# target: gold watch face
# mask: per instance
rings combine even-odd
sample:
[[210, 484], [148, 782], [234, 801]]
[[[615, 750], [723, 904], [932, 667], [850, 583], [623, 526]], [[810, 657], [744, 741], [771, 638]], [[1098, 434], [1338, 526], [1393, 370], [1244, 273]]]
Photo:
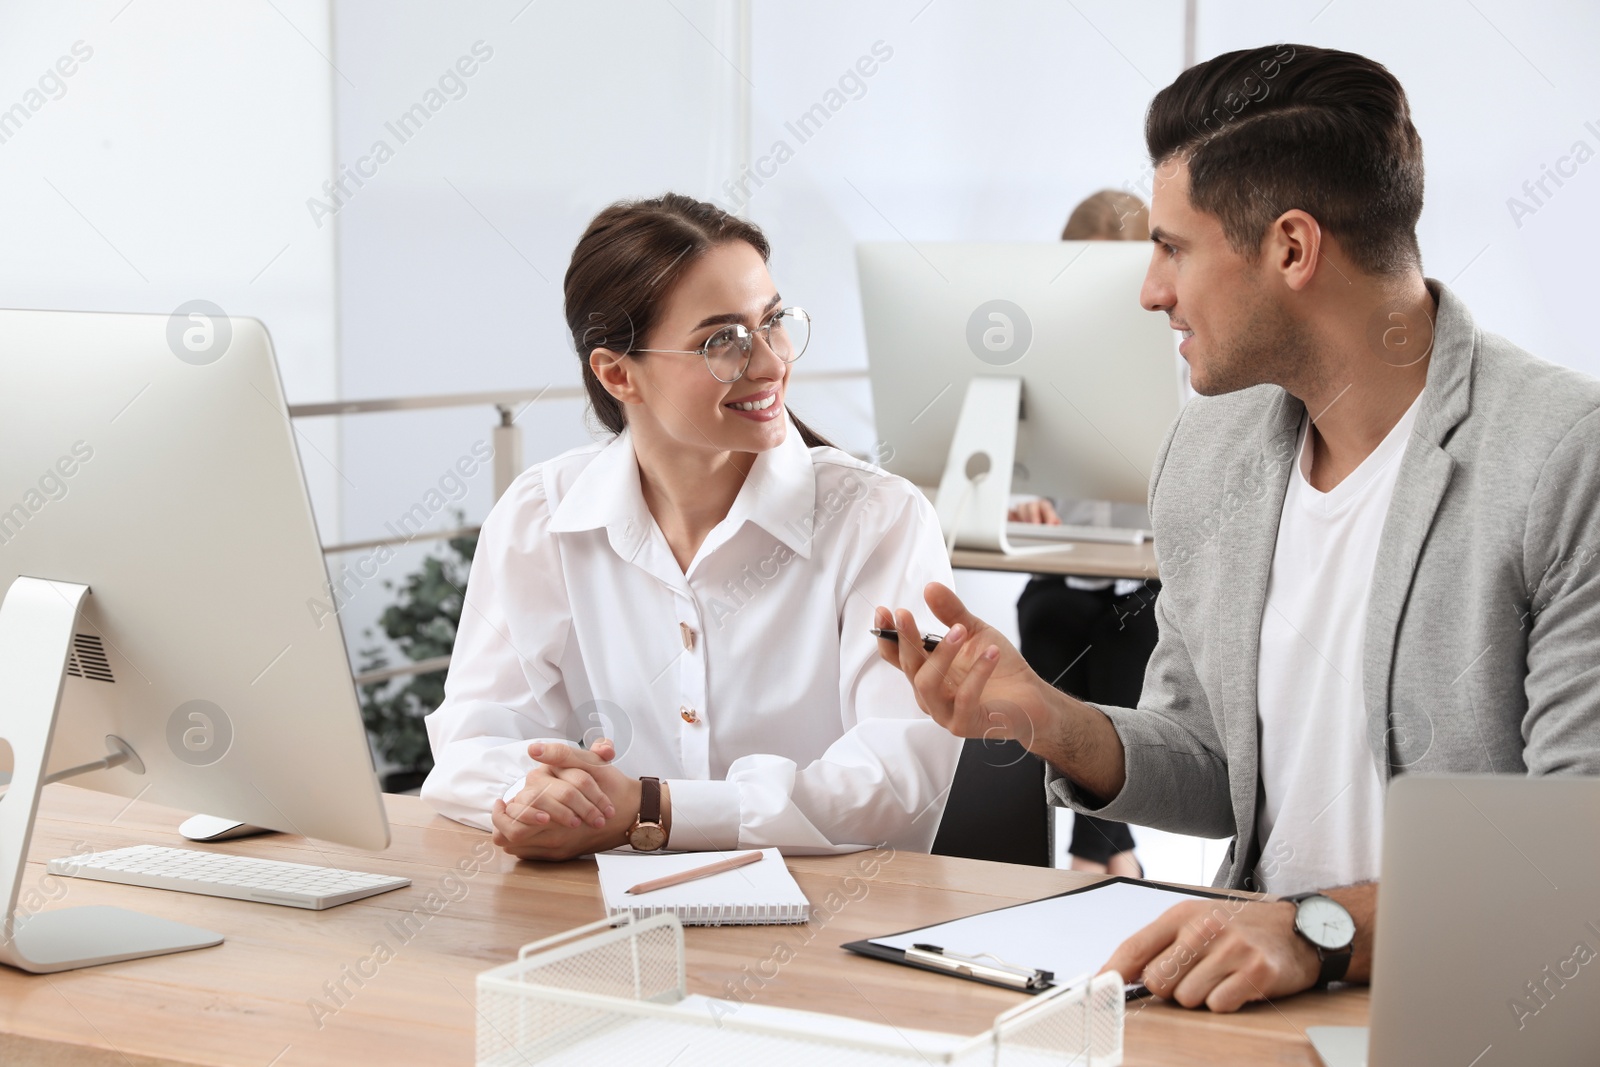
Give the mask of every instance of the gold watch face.
[[636, 851], [651, 851], [658, 850], [665, 844], [665, 834], [663, 829], [660, 825], [652, 823], [641, 823], [630, 832], [630, 844]]

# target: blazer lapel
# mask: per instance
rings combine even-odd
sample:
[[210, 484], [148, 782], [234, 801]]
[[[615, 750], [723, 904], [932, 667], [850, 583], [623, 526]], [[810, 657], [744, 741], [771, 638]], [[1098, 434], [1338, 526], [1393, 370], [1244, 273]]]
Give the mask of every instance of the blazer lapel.
[[1305, 407], [1297, 400], [1279, 389], [1256, 444], [1233, 462], [1225, 477], [1219, 538], [1219, 594], [1228, 604], [1219, 613], [1218, 652], [1224, 735], [1236, 825], [1251, 828], [1250, 840], [1235, 842], [1233, 884], [1252, 870], [1259, 843], [1254, 840], [1258, 773], [1258, 661], [1261, 623], [1288, 477], [1293, 468], [1298, 427]]
[[1418, 759], [1431, 741], [1431, 727], [1425, 723], [1390, 723], [1390, 693], [1396, 641], [1400, 618], [1406, 603], [1421, 550], [1455, 466], [1454, 461], [1434, 443], [1414, 436], [1406, 450], [1385, 521], [1369, 590], [1363, 662], [1363, 695], [1366, 709], [1369, 745], [1382, 782], [1388, 782], [1391, 770], [1390, 745], [1392, 732], [1396, 763], [1403, 766]]
[[1421, 757], [1432, 740], [1429, 722], [1391, 722], [1392, 673], [1400, 624], [1420, 555], [1456, 465], [1441, 443], [1469, 411], [1473, 364], [1476, 358], [1476, 329], [1465, 306], [1442, 284], [1430, 278], [1426, 283], [1438, 302], [1431, 355], [1422, 405], [1403, 457], [1382, 532], [1369, 593], [1363, 656], [1363, 695], [1367, 713], [1368, 741], [1382, 782], [1388, 783], [1393, 767], [1403, 767]]

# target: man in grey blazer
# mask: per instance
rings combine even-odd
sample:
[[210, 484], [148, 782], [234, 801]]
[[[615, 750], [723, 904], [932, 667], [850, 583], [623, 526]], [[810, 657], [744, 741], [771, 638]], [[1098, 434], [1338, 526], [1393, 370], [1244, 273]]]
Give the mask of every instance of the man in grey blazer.
[[[928, 586], [927, 605], [951, 630], [931, 655], [912, 640], [879, 646], [910, 678], [923, 709], [959, 736], [1011, 736], [1045, 759], [1051, 800], [1105, 818], [1235, 842], [1216, 882], [1288, 896], [1219, 912], [1210, 902], [1180, 905], [1128, 940], [1107, 964], [1185, 1006], [1225, 1010], [1336, 980], [1365, 981], [1370, 973], [1383, 788], [1399, 773], [1600, 774], [1600, 382], [1537, 359], [1476, 325], [1448, 287], [1423, 275], [1414, 230], [1422, 205], [1422, 150], [1402, 88], [1384, 67], [1359, 55], [1301, 46], [1277, 46], [1222, 55], [1185, 72], [1151, 102], [1145, 136], [1157, 172], [1150, 217], [1154, 248], [1141, 302], [1171, 319], [1198, 393], [1171, 428], [1151, 476], [1150, 505], [1164, 590], [1156, 605], [1160, 634], [1137, 709], [1085, 705], [1037, 678], [1000, 633], [970, 614], [947, 587]], [[879, 609], [878, 624], [918, 633], [911, 611]]]

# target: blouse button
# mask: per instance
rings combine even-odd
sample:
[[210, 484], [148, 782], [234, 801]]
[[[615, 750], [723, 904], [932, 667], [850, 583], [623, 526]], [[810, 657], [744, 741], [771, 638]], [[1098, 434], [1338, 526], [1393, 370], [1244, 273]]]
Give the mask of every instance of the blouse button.
[[687, 723], [694, 724], [699, 721], [699, 717], [696, 711], [686, 705], [680, 705], [680, 714], [683, 720]]

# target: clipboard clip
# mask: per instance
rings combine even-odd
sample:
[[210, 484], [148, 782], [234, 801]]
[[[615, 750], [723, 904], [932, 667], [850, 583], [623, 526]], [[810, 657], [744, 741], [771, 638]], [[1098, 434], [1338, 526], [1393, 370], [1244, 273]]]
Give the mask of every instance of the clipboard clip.
[[1055, 978], [1053, 972], [1016, 966], [988, 954], [967, 956], [949, 952], [939, 946], [928, 944], [917, 944], [903, 951], [906, 959], [967, 977], [987, 980], [1020, 990], [1037, 990], [1047, 988]]

